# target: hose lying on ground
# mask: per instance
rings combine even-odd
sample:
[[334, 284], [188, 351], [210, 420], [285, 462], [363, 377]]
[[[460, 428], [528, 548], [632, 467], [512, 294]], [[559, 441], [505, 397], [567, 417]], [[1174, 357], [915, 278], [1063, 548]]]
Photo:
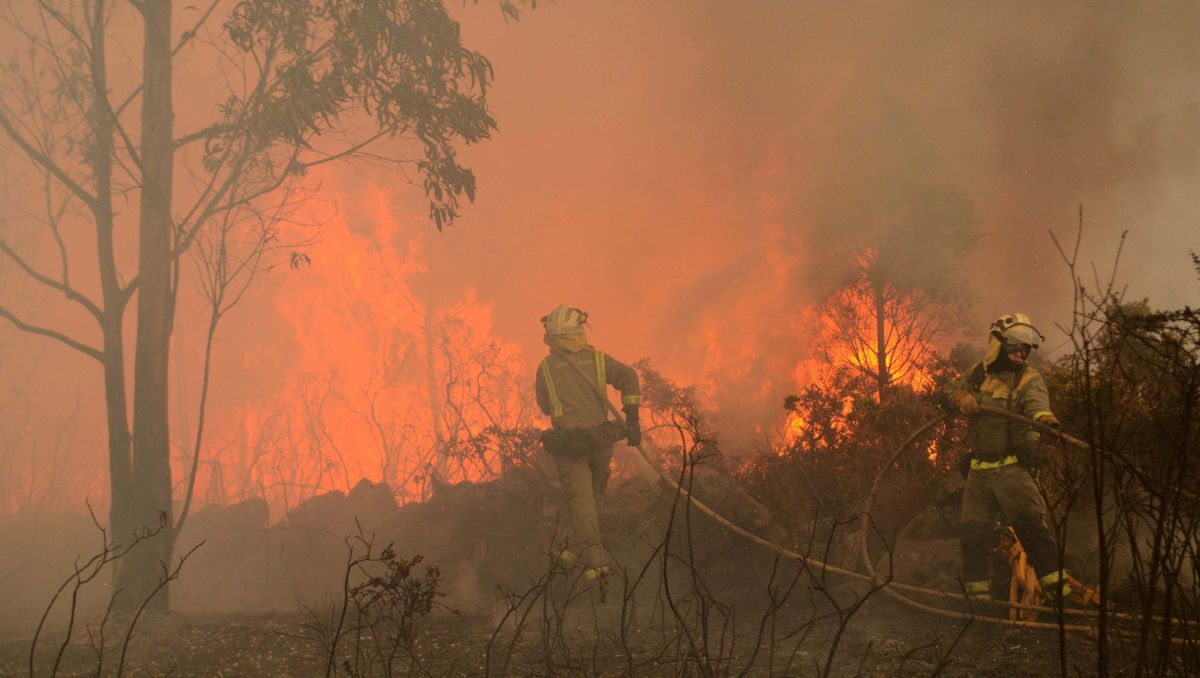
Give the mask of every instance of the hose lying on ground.
[[[873, 582], [889, 581], [875, 571], [868, 547], [868, 532], [871, 522], [871, 510], [885, 475], [912, 444], [935, 426], [953, 417], [954, 412], [931, 419], [911, 434], [886, 460], [876, 477], [860, 513], [860, 544], [862, 561]], [[891, 582], [883, 588], [884, 593], [904, 604], [942, 616], [982, 620], [986, 622], [1033, 628], [1057, 629], [1060, 625], [1028, 621], [983, 617], [922, 604], [898, 592], [903, 591], [966, 601], [966, 596], [909, 585]], [[982, 411], [1003, 415], [1020, 423], [1031, 425], [1045, 433], [1058, 437], [1066, 443], [1084, 449], [1092, 449], [1084, 441], [1062, 433], [1058, 430], [1002, 408], [984, 405]], [[1058, 608], [1027, 605], [1003, 601], [982, 601], [993, 606], [1000, 606], [1021, 610], [1056, 613]], [[1096, 610], [1064, 607], [1061, 611], [1064, 616], [1099, 617], [1103, 612]], [[1127, 621], [1143, 621], [1142, 615], [1106, 610], [1102, 614], [1112, 619]], [[1064, 629], [1094, 634], [1094, 627], [1076, 624], [1063, 624]], [[1172, 623], [1192, 626], [1198, 623], [1192, 620], [1170, 619]], [[1137, 635], [1113, 628], [1112, 633], [1120, 635]], [[1173, 638], [1173, 642], [1198, 642], [1191, 639]], [[1139, 480], [1144, 480], [1144, 474], [1138, 473]], [[1161, 617], [1154, 616], [1155, 621], [1164, 621]]]
[[[671, 489], [688, 500], [690, 504], [733, 533], [781, 557], [797, 561], [809, 569], [842, 576], [870, 584], [904, 605], [943, 617], [1016, 627], [1055, 630], [1061, 629], [1093, 635], [1096, 627], [1084, 624], [1048, 623], [975, 614], [967, 605], [987, 605], [993, 607], [1056, 613], [1061, 612], [1063, 616], [1098, 617], [1101, 612], [1086, 609], [1033, 606], [1005, 601], [970, 601], [966, 595], [892, 581], [890, 577], [881, 577], [872, 565], [867, 545], [872, 506], [885, 473], [913, 443], [936, 426], [954, 417], [956, 413], [947, 413], [930, 420], [917, 429], [896, 448], [878, 473], [860, 514], [862, 559], [868, 575], [829, 564], [766, 540], [734, 523], [693, 496], [651, 459], [641, 444], [635, 446], [641, 456]], [[985, 405], [983, 411], [1001, 414], [1059, 437], [1067, 443], [1089, 450], [1087, 443], [1020, 415], [1003, 409]], [[620, 424], [627, 427], [624, 417], [593, 380], [571, 361], [565, 361], [587, 383], [593, 384], [602, 401]], [[954, 601], [968, 610], [964, 611], [951, 610], [926, 604], [903, 595], [901, 591]], [[1140, 615], [1108, 611], [1107, 617], [1125, 620], [1142, 620]], [[1112, 628], [1111, 633], [1119, 635], [1137, 635]], [[1171, 639], [1176, 642], [1187, 639]]]

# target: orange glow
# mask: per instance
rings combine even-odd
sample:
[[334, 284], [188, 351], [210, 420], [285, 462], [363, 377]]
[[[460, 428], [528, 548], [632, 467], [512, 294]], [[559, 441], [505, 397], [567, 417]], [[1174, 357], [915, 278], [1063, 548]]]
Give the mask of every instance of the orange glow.
[[[820, 436], [825, 432], [816, 429], [812, 422], [806, 421], [798, 412], [792, 411], [788, 415], [784, 425], [784, 447], [779, 450], [779, 454], [792, 447], [806, 436]], [[843, 434], [847, 429], [847, 419], [854, 409], [854, 397], [847, 395], [842, 398], [842, 405], [840, 416], [834, 418], [829, 422], [829, 426], [832, 430]]]
[[[402, 503], [428, 498], [434, 476], [447, 483], [491, 479], [502, 470], [496, 431], [530, 425], [525, 358], [518, 347], [493, 335], [492, 308], [467, 288], [451, 300], [434, 300], [422, 294], [420, 281], [428, 266], [419, 240], [400, 223], [427, 230], [424, 221], [402, 219], [389, 212], [385, 194], [376, 193], [366, 209], [375, 222], [361, 233], [354, 231], [344, 216], [330, 218], [321, 229], [322, 246], [309, 267], [290, 272], [274, 292], [273, 306], [286, 322], [278, 349], [262, 342], [241, 356], [248, 375], [278, 365], [279, 373], [250, 390], [233, 409], [240, 424], [230, 445], [206, 449], [209, 473], [201, 472], [196, 496], [224, 502], [265, 494], [275, 519], [311, 495], [332, 490], [347, 491], [362, 478], [387, 483]], [[183, 477], [185, 466], [177, 463], [177, 477]], [[210, 439], [222, 437], [214, 427]]]
[[[831, 363], [849, 366], [869, 375], [875, 376], [879, 374], [880, 352], [875, 347], [862, 345], [855, 346], [830, 342], [829, 347]], [[918, 366], [908, 366], [899, 374], [891, 373], [889, 383], [906, 385], [918, 390], [932, 381], [927, 373]], [[886, 358], [884, 362], [886, 366], [896, 365], [896, 358], [914, 349], [915, 340], [898, 339], [895, 343], [889, 342], [883, 354]], [[827, 317], [822, 319], [824, 333], [828, 336], [836, 335], [841, 331], [834, 321]], [[860, 329], [864, 332], [874, 333], [877, 324], [866, 312], [865, 308]], [[885, 319], [883, 323], [885, 336], [893, 337], [902, 333], [891, 320]]]
[[785, 423], [784, 437], [785, 449], [792, 447], [808, 428], [808, 422], [801, 416], [797, 413], [793, 412], [789, 414]]
[[848, 366], [879, 382], [903, 385], [918, 389], [929, 384], [931, 379], [923, 368], [923, 362], [931, 350], [929, 339], [922, 331], [930, 324], [925, 319], [930, 310], [919, 292], [898, 290], [888, 280], [881, 280], [875, 270], [877, 254], [872, 250], [866, 250], [856, 259], [856, 280], [828, 298], [816, 323], [821, 327], [824, 347], [829, 364]]

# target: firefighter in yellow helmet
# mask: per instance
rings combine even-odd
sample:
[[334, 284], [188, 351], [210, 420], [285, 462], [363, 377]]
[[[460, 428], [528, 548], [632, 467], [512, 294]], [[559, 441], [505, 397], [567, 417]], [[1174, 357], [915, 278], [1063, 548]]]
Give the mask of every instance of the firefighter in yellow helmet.
[[[607, 571], [610, 561], [601, 541], [595, 498], [604, 492], [609, 478], [614, 442], [623, 438], [632, 446], [640, 445], [641, 433], [639, 419], [640, 391], [638, 376], [633, 368], [610, 357], [588, 344], [585, 329], [587, 313], [561, 304], [542, 319], [545, 330], [544, 341], [549, 347], [549, 355], [540, 363], [535, 380], [537, 402], [543, 413], [551, 417], [552, 428], [542, 434], [543, 445], [553, 455], [570, 515], [574, 534], [571, 549], [562, 555], [569, 561], [582, 556], [588, 578], [594, 578]], [[609, 384], [620, 392], [627, 428], [610, 419], [606, 403]]]
[[945, 393], [954, 406], [969, 418], [967, 441], [970, 453], [960, 519], [964, 585], [967, 595], [978, 600], [991, 598], [988, 565], [997, 515], [1015, 530], [1049, 600], [1064, 597], [1070, 592], [1066, 571], [1061, 569], [1055, 540], [1047, 522], [1048, 512], [1033, 473], [1046, 457], [1036, 429], [998, 414], [981, 411], [980, 404], [1006, 409], [1057, 429], [1059, 423], [1051, 410], [1048, 391], [1040, 372], [1025, 363], [1029, 355], [1044, 339], [1025, 314], [1015, 313], [997, 318], [989, 328], [987, 353], [966, 375], [948, 385]]

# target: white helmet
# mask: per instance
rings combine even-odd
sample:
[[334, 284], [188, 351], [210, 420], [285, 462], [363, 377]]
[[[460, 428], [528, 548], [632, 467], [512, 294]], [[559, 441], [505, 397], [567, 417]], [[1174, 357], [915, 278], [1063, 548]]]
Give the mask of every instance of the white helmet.
[[585, 311], [564, 305], [559, 305], [549, 314], [540, 318], [545, 328], [545, 336], [552, 336], [570, 334], [583, 331], [588, 316]]
[[1036, 350], [1045, 339], [1032, 324], [1029, 318], [1026, 314], [1018, 312], [999, 317], [991, 323], [990, 334], [1008, 344], [1027, 344]]

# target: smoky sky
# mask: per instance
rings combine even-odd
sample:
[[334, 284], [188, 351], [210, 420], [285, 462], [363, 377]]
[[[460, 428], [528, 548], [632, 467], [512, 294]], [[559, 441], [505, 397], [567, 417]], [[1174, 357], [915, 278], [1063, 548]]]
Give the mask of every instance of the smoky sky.
[[[884, 243], [907, 275], [972, 296], [974, 312], [962, 322], [962, 337], [978, 337], [991, 317], [1016, 310], [1028, 312], [1055, 346], [1064, 343], [1053, 326], [1069, 322], [1071, 288], [1048, 232], [1072, 240], [1081, 204], [1086, 225], [1082, 260], [1108, 267], [1120, 233], [1129, 231], [1121, 273], [1131, 295], [1164, 307], [1195, 304], [1200, 287], [1186, 253], [1200, 250], [1196, 188], [1200, 179], [1200, 6], [1195, 3], [857, 3], [563, 0], [507, 23], [489, 2], [459, 9], [465, 41], [491, 58], [496, 76], [490, 99], [499, 127], [492, 138], [462, 152], [479, 179], [478, 197], [443, 234], [433, 229], [412, 178], [362, 165], [321, 174], [322, 193], [352, 236], [371, 241], [373, 256], [400, 261], [423, 296], [447, 307], [469, 297], [490, 308], [493, 334], [521, 348], [532, 366], [544, 351], [538, 318], [561, 302], [589, 310], [592, 342], [622, 361], [647, 358], [679, 383], [699, 385], [719, 411], [736, 447], [755, 445], [782, 419], [782, 398], [804, 385], [796, 367], [813, 355], [817, 334], [811, 311], [844, 273], [845, 255], [864, 243]], [[221, 328], [213, 384], [231, 402], [272, 399], [288, 373], [308, 369], [280, 309], [334, 303], [390, 304], [388, 283], [361, 267], [360, 302], [331, 301], [314, 290], [345, 284], [330, 268], [357, 266], [331, 250], [347, 240], [331, 236], [309, 247], [313, 268], [275, 271], [253, 289]], [[3, 389], [49, 409], [67, 364], [82, 406], [81, 420], [102, 431], [99, 370], [79, 358], [55, 359], [62, 350], [3, 328], [10, 355], [41, 356]], [[857, 215], [895, 215], [929, 194], [971, 217], [969, 227], [938, 229], [936, 219], [853, 218]], [[179, 362], [197, 356], [201, 311], [181, 303]], [[100, 454], [102, 433], [78, 435], [80, 454]], [[30, 420], [62, 418], [61, 408], [31, 411]], [[321, 284], [288, 283], [305, 274]], [[195, 390], [195, 374], [180, 377]]]
[[[970, 338], [994, 316], [1017, 309], [1030, 313], [1057, 345], [1053, 325], [1068, 323], [1071, 287], [1049, 233], [1071, 242], [1082, 204], [1085, 229], [1081, 260], [1108, 268], [1123, 230], [1130, 232], [1120, 270], [1131, 294], [1165, 306], [1194, 303], [1200, 290], [1186, 253], [1200, 248], [1196, 201], [1200, 131], [1200, 8], [1190, 3], [1158, 3], [1148, 6], [1031, 3], [983, 6], [954, 3], [660, 3], [636, 8], [586, 1], [551, 6], [505, 28], [470, 15], [466, 30], [496, 62], [498, 135], [471, 153], [481, 177], [481, 199], [431, 250], [431, 270], [447, 269], [475, 284], [499, 309], [498, 329], [537, 354], [537, 316], [558, 302], [574, 303], [591, 310], [599, 338], [619, 356], [647, 356], [683, 379], [711, 379], [723, 400], [768, 409], [792, 384], [791, 367], [811, 349], [812, 331], [803, 314], [827, 289], [828, 252], [876, 238], [895, 248], [909, 274], [938, 272], [937, 285], [963, 285], [975, 301]], [[839, 203], [868, 213], [905, 184], [925, 186], [968, 203], [975, 226], [950, 232], [845, 221], [834, 231], [822, 227], [821, 210]]]

